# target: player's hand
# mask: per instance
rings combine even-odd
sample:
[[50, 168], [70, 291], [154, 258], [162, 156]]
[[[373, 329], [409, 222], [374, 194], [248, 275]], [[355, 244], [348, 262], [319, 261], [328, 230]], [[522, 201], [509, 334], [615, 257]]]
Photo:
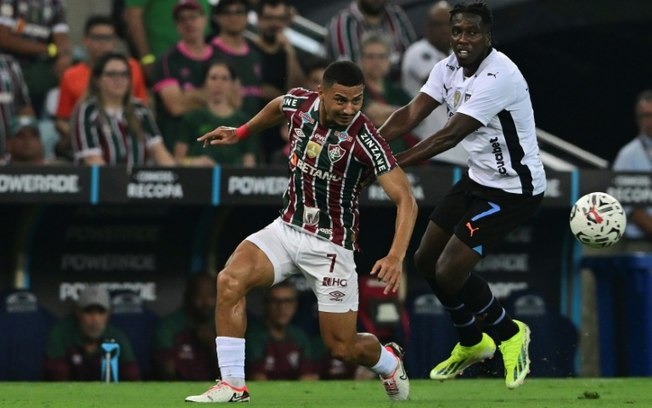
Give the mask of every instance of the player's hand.
[[197, 138], [197, 141], [202, 142], [204, 147], [206, 147], [209, 145], [234, 144], [238, 142], [238, 138], [236, 136], [236, 128], [232, 127], [219, 126], [213, 130]]
[[375, 262], [370, 275], [376, 275], [380, 281], [384, 282], [386, 286], [384, 290], [384, 294], [388, 294], [390, 291], [395, 292], [399, 289], [401, 281], [403, 266], [403, 260], [395, 256], [389, 255]]

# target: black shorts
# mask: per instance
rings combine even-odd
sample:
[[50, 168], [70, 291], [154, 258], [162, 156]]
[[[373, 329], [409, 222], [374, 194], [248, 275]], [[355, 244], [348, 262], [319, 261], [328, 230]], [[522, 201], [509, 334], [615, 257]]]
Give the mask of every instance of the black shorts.
[[459, 182], [455, 184], [449, 192], [436, 207], [430, 217], [433, 222], [446, 231], [454, 234], [463, 242], [482, 256], [494, 247], [510, 232], [527, 221], [538, 209], [543, 199], [543, 193], [533, 196], [509, 193], [499, 189], [483, 186], [471, 180], [466, 173]]

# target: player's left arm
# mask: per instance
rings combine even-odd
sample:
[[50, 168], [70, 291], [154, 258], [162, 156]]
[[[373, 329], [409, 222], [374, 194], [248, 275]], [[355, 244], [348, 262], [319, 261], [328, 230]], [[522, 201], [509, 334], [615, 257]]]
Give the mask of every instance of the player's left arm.
[[238, 128], [220, 126], [213, 130], [197, 138], [197, 141], [204, 142], [204, 147], [208, 144], [216, 145], [225, 144], [234, 144], [251, 134], [257, 134], [264, 130], [273, 126], [280, 125], [285, 117], [281, 108], [284, 96], [279, 96], [271, 101], [250, 120]]
[[396, 158], [400, 166], [404, 167], [419, 163], [452, 148], [468, 135], [480, 128], [482, 123], [470, 116], [460, 113], [455, 113], [449, 120], [444, 127], [434, 134], [409, 149], [397, 154]]
[[408, 179], [400, 167], [396, 167], [392, 170], [377, 177], [377, 181], [391, 200], [395, 203], [397, 210], [394, 238], [387, 256], [377, 261], [372, 268], [371, 274], [376, 276], [387, 285], [383, 293], [396, 292], [400, 285], [403, 268], [403, 263], [412, 234], [418, 211], [416, 201], [412, 193]]

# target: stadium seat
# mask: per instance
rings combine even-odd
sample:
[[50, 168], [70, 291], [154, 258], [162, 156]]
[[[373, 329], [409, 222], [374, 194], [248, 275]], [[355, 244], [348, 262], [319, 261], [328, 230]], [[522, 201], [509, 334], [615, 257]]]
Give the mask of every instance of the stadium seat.
[[44, 375], [44, 359], [47, 336], [51, 326], [54, 322], [54, 317], [40, 305], [36, 296], [27, 290], [14, 290], [0, 295], [0, 381], [10, 380], [15, 381], [31, 381], [42, 380]]
[[123, 331], [130, 341], [134, 351], [140, 369], [141, 377], [145, 380], [150, 379], [152, 374], [152, 348], [153, 338], [159, 318], [157, 315], [145, 307], [142, 300], [138, 294], [131, 292], [124, 292], [122, 293], [114, 293], [112, 297], [112, 307], [111, 324]]

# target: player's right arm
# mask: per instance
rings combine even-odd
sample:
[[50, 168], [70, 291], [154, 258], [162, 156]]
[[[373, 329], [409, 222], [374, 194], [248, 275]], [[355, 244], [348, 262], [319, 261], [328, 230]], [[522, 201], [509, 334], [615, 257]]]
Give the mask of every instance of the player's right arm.
[[387, 256], [377, 261], [372, 268], [371, 274], [376, 276], [386, 284], [385, 293], [396, 292], [400, 285], [403, 268], [403, 263], [409, 244], [418, 212], [418, 208], [407, 177], [400, 167], [396, 167], [390, 171], [377, 177], [378, 182], [388, 196], [395, 204], [397, 208], [394, 237]]
[[249, 121], [238, 128], [220, 126], [213, 130], [197, 138], [197, 141], [204, 142], [204, 145], [210, 144], [214, 145], [227, 144], [233, 144], [246, 137], [250, 134], [257, 134], [264, 130], [273, 126], [280, 125], [285, 117], [282, 110], [282, 103], [284, 96], [279, 96], [271, 101]]
[[413, 129], [435, 109], [441, 104], [425, 93], [419, 92], [408, 104], [396, 110], [378, 130], [380, 134], [385, 140], [390, 141], [409, 132]]

